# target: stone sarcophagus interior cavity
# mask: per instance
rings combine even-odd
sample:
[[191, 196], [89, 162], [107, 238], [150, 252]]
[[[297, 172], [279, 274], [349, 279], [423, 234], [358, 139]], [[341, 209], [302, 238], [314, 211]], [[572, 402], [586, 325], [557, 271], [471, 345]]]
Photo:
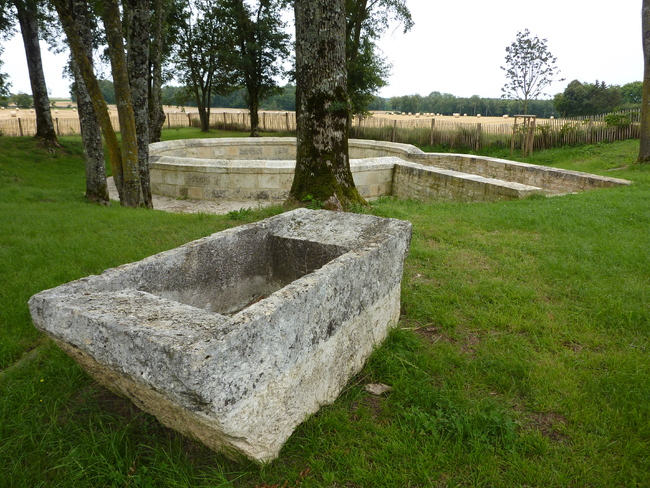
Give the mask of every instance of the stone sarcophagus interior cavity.
[[30, 299], [29, 306], [36, 327], [48, 334], [98, 382], [129, 399], [165, 424], [231, 457], [243, 456], [261, 463], [273, 460], [296, 427], [322, 405], [332, 402], [399, 318], [401, 276], [411, 237], [410, 222], [357, 214], [299, 209], [256, 223], [227, 230], [136, 262], [41, 292]]

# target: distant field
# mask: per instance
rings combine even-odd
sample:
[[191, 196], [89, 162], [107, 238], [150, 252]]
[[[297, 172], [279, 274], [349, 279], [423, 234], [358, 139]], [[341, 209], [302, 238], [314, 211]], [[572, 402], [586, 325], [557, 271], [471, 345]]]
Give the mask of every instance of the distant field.
[[[461, 115], [460, 117], [448, 116], [437, 116], [397, 115], [388, 113], [378, 112], [373, 115], [373, 118], [377, 118], [393, 120], [421, 120], [434, 118], [441, 121], [450, 122], [474, 124], [478, 123], [485, 124], [493, 124], [514, 123], [514, 117], [505, 118], [501, 117], [485, 117], [467, 116]], [[53, 116], [60, 118], [76, 118], [78, 113], [67, 106], [77, 107], [69, 100], [57, 100], [53, 108]], [[0, 109], [0, 119], [12, 118], [12, 111], [20, 118], [25, 118], [36, 117], [32, 109], [23, 109], [8, 108], [4, 109]], [[198, 113], [198, 109], [194, 107], [163, 106], [166, 113]], [[221, 108], [212, 108], [210, 112], [217, 113], [241, 113], [248, 111], [244, 109]], [[114, 105], [108, 107], [116, 114], [116, 109]], [[277, 113], [280, 111], [262, 111], [260, 112]]]

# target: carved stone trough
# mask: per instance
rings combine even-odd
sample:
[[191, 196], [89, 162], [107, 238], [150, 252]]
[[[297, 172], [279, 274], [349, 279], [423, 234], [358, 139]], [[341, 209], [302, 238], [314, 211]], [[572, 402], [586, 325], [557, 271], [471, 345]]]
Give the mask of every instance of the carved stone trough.
[[297, 426], [321, 406], [334, 400], [399, 318], [402, 268], [410, 244], [411, 226], [409, 222], [356, 214], [300, 209], [255, 223], [220, 232], [162, 253], [36, 294], [28, 302], [35, 326], [50, 336], [98, 382], [129, 399], [170, 427], [232, 457], [244, 456], [261, 463], [276, 459], [282, 446]]

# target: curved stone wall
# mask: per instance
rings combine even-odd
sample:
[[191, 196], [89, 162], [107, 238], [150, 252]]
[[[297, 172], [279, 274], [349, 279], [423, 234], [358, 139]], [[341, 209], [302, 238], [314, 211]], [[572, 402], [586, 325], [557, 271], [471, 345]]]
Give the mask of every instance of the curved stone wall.
[[[350, 139], [349, 144], [351, 170], [357, 187], [364, 198], [370, 199], [391, 195], [403, 198], [414, 198], [426, 201], [439, 200], [484, 201], [522, 198], [532, 193], [559, 194], [630, 183], [624, 180], [493, 158], [459, 154], [437, 153], [426, 153], [411, 145], [379, 141]], [[156, 194], [177, 198], [242, 201], [250, 200], [283, 201], [287, 198], [293, 178], [296, 153], [296, 138], [220, 138], [216, 139], [190, 139], [161, 142], [150, 144], [150, 162], [152, 191]]]

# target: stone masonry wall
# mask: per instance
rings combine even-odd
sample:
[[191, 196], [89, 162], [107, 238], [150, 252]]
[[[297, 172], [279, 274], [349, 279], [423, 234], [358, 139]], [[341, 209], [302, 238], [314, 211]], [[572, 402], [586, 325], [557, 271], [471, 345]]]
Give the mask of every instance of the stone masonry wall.
[[[403, 198], [415, 198], [427, 200], [487, 201], [522, 198], [532, 193], [559, 194], [630, 183], [625, 180], [493, 158], [457, 154], [425, 153], [412, 145], [368, 140], [350, 140], [350, 163], [355, 182], [363, 198], [370, 199], [391, 195]], [[180, 140], [155, 143], [150, 146], [151, 181], [153, 193], [178, 198], [244, 201], [248, 200], [283, 201], [287, 198], [293, 178], [296, 151], [295, 138], [225, 138], [215, 139]]]

